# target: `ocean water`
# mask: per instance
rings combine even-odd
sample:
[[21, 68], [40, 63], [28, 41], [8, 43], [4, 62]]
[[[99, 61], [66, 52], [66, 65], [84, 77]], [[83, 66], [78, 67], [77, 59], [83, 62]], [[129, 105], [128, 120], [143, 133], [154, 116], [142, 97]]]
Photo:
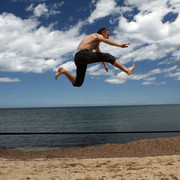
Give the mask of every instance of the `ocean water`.
[[[9, 148], [22, 149], [26, 151], [33, 150], [37, 150], [71, 148], [91, 146], [110, 143], [125, 143], [136, 140], [143, 139], [178, 136], [180, 133], [139, 133], [111, 134], [110, 132], [158, 131], [180, 131], [180, 105], [148, 105], [144, 106], [113, 106], [91, 107], [77, 107], [43, 108], [33, 108], [11, 109], [0, 109], [0, 148]], [[34, 133], [43, 132], [47, 133], [60, 132], [81, 132], [82, 134], [51, 134], [9, 135], [2, 135], [2, 133], [8, 133], [6, 132], [25, 133], [29, 132]], [[109, 134], [94, 134], [92, 132], [109, 132]], [[82, 132], [91, 132], [92, 134], [84, 134]]]

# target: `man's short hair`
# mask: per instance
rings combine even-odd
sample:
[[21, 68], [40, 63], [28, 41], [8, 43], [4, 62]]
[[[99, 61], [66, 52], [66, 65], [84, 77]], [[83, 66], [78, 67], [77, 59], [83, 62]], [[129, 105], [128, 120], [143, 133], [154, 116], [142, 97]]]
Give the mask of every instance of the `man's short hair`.
[[99, 29], [97, 33], [100, 34], [102, 34], [103, 31], [108, 31], [108, 29], [104, 27], [100, 29]]

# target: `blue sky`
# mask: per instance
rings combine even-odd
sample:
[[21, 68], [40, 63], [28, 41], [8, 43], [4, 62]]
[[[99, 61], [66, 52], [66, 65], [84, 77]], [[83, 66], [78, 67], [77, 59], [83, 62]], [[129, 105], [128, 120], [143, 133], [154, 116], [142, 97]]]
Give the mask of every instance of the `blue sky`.
[[[180, 4], [179, 0], [115, 0], [35, 0], [0, 0], [0, 7], [0, 108], [13, 107], [47, 107], [70, 106], [103, 105], [130, 105], [153, 104], [180, 104], [180, 93], [180, 33], [179, 29], [180, 25]], [[95, 64], [89, 65], [83, 86], [79, 88], [73, 87], [63, 74], [55, 81], [54, 76], [58, 66], [63, 65], [66, 69], [75, 74], [75, 67], [73, 59], [76, 49], [81, 40], [87, 35], [95, 32], [102, 27], [108, 27], [110, 34], [110, 39], [120, 43], [130, 42], [132, 44], [128, 48], [124, 49], [101, 43], [100, 48], [102, 52], [107, 52], [113, 55], [123, 64], [128, 67], [135, 63], [136, 67], [132, 75], [129, 76], [108, 64], [109, 72], [105, 72], [102, 64]]]

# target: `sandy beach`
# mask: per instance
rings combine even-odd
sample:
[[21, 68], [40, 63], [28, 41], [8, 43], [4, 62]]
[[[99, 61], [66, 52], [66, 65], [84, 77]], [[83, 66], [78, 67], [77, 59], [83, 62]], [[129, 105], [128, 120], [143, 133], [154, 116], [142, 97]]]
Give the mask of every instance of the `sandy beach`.
[[15, 160], [11, 161], [3, 159], [0, 159], [0, 178], [6, 180], [26, 180], [30, 179], [45, 180], [72, 180], [105, 180], [114, 179], [121, 180], [138, 179], [157, 180], [176, 180], [180, 179], [180, 156], [175, 155], [173, 156], [145, 157], [141, 158], [136, 157], [134, 158], [118, 158], [84, 159], [71, 158], [49, 159], [38, 159], [26, 161]]
[[107, 180], [111, 179], [124, 180], [176, 180], [180, 180], [180, 135], [179, 137], [142, 140], [136, 141], [125, 144], [109, 144], [91, 147], [72, 149], [35, 152], [25, 152], [18, 150], [14, 150], [0, 149], [0, 179], [7, 180], [47, 180], [99, 180]]

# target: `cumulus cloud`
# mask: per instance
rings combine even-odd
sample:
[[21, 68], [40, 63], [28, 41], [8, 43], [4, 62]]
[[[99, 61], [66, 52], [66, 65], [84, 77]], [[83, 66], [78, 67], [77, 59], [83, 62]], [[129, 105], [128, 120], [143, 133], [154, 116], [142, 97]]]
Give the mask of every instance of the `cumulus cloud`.
[[[74, 71], [76, 68], [74, 61], [69, 61], [61, 65], [63, 68], [70, 72], [74, 72]], [[56, 68], [56, 70], [57, 70], [57, 69]]]
[[[137, 0], [134, 1], [128, 0], [125, 1], [125, 6], [119, 7], [114, 1], [110, 1], [111, 3], [107, 3], [109, 7], [113, 9], [112, 11], [101, 11], [105, 1], [98, 1], [96, 5], [96, 9], [92, 12], [89, 18], [89, 22], [93, 22], [97, 19], [101, 18], [114, 13], [118, 14], [119, 11], [119, 17], [116, 16], [116, 21], [118, 18], [118, 25], [114, 31], [114, 35], [110, 38], [118, 42], [130, 42], [132, 43], [127, 50], [121, 50], [118, 48], [114, 48], [107, 46], [102, 45], [101, 51], [110, 52], [119, 60], [124, 64], [134, 61], [135, 62], [146, 60], [151, 60], [153, 61], [162, 59], [168, 56], [172, 56], [174, 59], [179, 60], [178, 55], [180, 42], [176, 40], [180, 38], [179, 27], [180, 25], [179, 2], [175, 0], [170, 1], [166, 0], [165, 1], [157, 0], [158, 1], [150, 0], [141, 1]], [[162, 21], [168, 14], [173, 12], [177, 14], [171, 22], [171, 20], [164, 22]], [[135, 8], [140, 11], [134, 15], [130, 14]], [[128, 16], [125, 16], [127, 13], [132, 15], [134, 17], [128, 20]]]
[[46, 4], [47, 3], [41, 3], [37, 5], [33, 5], [35, 4], [33, 3], [26, 8], [26, 11], [30, 11], [34, 13], [32, 14], [36, 17], [40, 17], [43, 16], [48, 17], [52, 15], [55, 15], [61, 13], [61, 10], [60, 12], [59, 7], [61, 7], [64, 3], [64, 1], [57, 3], [55, 3], [52, 5], [48, 7]]
[[42, 15], [47, 13], [48, 11], [48, 10], [45, 3], [41, 4], [40, 4], [34, 8], [34, 15], [38, 17], [40, 17]]
[[60, 31], [51, 29], [51, 27], [47, 27], [39, 26], [40, 23], [35, 19], [26, 19], [24, 20], [11, 14], [4, 13], [0, 15], [0, 42], [1, 40], [0, 49], [0, 71], [23, 72], [30, 72], [41, 73], [52, 69], [56, 66], [66, 61], [70, 53], [73, 54], [78, 44], [84, 35], [79, 35], [79, 30], [83, 23], [79, 23], [67, 31]]
[[[11, 72], [27, 72], [42, 73], [51, 70], [55, 71], [59, 64], [63, 64], [63, 67], [74, 73], [75, 67], [73, 60], [73, 56], [79, 43], [86, 34], [80, 34], [82, 27], [87, 25], [87, 20], [90, 24], [110, 15], [116, 15], [115, 19], [110, 21], [115, 26], [113, 34], [110, 38], [120, 43], [131, 42], [130, 48], [122, 49], [101, 43], [101, 51], [105, 52], [109, 52], [117, 58], [121, 63], [125, 64], [134, 62], [138, 63], [141, 61], [158, 61], [158, 65], [170, 64], [170, 59], [173, 69], [163, 69], [157, 68], [144, 74], [135, 74], [135, 72], [130, 76], [127, 75], [114, 69], [107, 73], [105, 71], [99, 64], [88, 68], [88, 75], [96, 77], [102, 75], [106, 75], [111, 76], [104, 81], [113, 84], [120, 84], [124, 83], [128, 80], [141, 80], [143, 85], [157, 84], [157, 75], [164, 74], [165, 77], [173, 77], [180, 81], [178, 66], [173, 66], [179, 63], [180, 59], [179, 46], [180, 48], [180, 34], [179, 30], [180, 24], [180, 16], [179, 14], [180, 4], [178, 0], [155, 0], [133, 0], [135, 1], [125, 0], [122, 7], [118, 6], [115, 0], [101, 0], [92, 2], [96, 3], [95, 8], [84, 22], [80, 22], [73, 26], [71, 26], [69, 30], [53, 30], [52, 26], [44, 27], [38, 19], [40, 17], [48, 17], [51, 15], [60, 13], [59, 7], [65, 3], [55, 3], [48, 6], [45, 1], [38, 1], [39, 4], [32, 3], [26, 10], [33, 13], [33, 16], [29, 17], [29, 19], [23, 19], [14, 15], [15, 14], [6, 13], [0, 14], [0, 71]], [[169, 14], [175, 14], [171, 20], [165, 20]], [[164, 80], [158, 84], [165, 84]], [[132, 12], [136, 10], [135, 14]]]
[[[136, 44], [132, 50], [129, 55], [125, 55], [135, 61], [150, 60], [157, 60], [162, 58], [175, 51], [180, 46], [180, 42], [176, 40], [180, 38], [179, 28], [180, 24], [179, 8], [177, 8], [178, 4], [177, 1], [163, 1], [159, 0], [155, 1], [153, 0], [137, 1], [139, 0], [134, 1], [126, 0], [125, 2], [126, 6], [135, 7], [140, 11], [130, 20], [122, 15], [120, 15], [119, 20], [119, 24], [115, 31], [117, 41], [118, 40], [127, 39], [134, 44]], [[178, 14], [175, 19], [171, 22], [167, 21], [168, 22], [163, 23], [163, 19], [169, 12], [173, 12]]]
[[[179, 47], [180, 43], [178, 40], [180, 37], [179, 29], [180, 23], [179, 7], [180, 3], [175, 0], [170, 1], [152, 0], [139, 1], [139, 0], [134, 1], [126, 0], [125, 3], [126, 6], [122, 7], [119, 13], [118, 26], [115, 28], [113, 37], [110, 38], [116, 41], [124, 43], [125, 42], [132, 42], [128, 49], [122, 51], [117, 48], [111, 48], [106, 46], [102, 46], [102, 50], [111, 51], [114, 56], [119, 59], [121, 63], [126, 64], [133, 61], [138, 62], [146, 60], [147, 61], [159, 61], [159, 65], [162, 64], [171, 64], [177, 64], [180, 59], [179, 56]], [[162, 69], [158, 68], [149, 72], [149, 73], [139, 75], [134, 72], [131, 76], [127, 76], [126, 74], [122, 72], [115, 74], [111, 77], [105, 80], [107, 82], [113, 84], [120, 84], [124, 83], [128, 80], [141, 80], [143, 85], [147, 85], [154, 84], [159, 85], [167, 83], [165, 81], [157, 82], [157, 75], [164, 74], [165, 77], [176, 77], [179, 81], [179, 71], [176, 70], [176, 66], [171, 69], [169, 69], [170, 73], [169, 74], [168, 69]], [[135, 8], [139, 10], [135, 15], [129, 19], [126, 12], [131, 12]], [[174, 13], [174, 18], [165, 21], [165, 17], [170, 13]], [[117, 9], [121, 7], [114, 7]]]
[[[123, 72], [118, 73], [118, 74], [111, 77], [105, 80], [105, 82], [107, 82], [111, 84], [122, 84], [129, 80], [141, 80], [143, 85], [148, 85], [152, 84], [159, 85], [167, 83], [165, 81], [161, 82], [156, 82], [156, 77], [154, 77], [158, 74], [163, 74], [164, 76], [171, 77], [177, 77], [177, 80], [180, 80], [179, 77], [180, 74], [179, 71], [177, 70], [177, 66], [171, 66], [173, 67], [165, 68], [161, 68], [163, 69], [157, 68], [152, 70], [144, 74], [133, 74], [130, 76]], [[175, 69], [176, 70], [179, 72], [177, 72], [174, 73]]]
[[124, 31], [130, 34], [135, 38], [142, 37], [142, 41], [145, 42], [149, 42], [149, 43], [160, 40], [168, 36], [170, 27], [169, 28], [169, 24], [163, 24], [161, 20], [161, 13], [159, 12], [152, 12], [148, 14], [142, 14], [140, 13], [134, 17], [134, 21], [128, 22], [128, 20], [126, 18], [122, 17], [120, 18], [119, 23], [119, 28]]
[[106, 71], [103, 67], [103, 65], [99, 64], [96, 65], [92, 66], [87, 69], [88, 74], [92, 76], [102, 76], [100, 75], [107, 76], [112, 76], [113, 74], [113, 70], [111, 70], [109, 69], [107, 73]]
[[96, 20], [100, 18], [103, 18], [112, 14], [113, 14], [114, 10], [116, 6], [116, 4], [115, 0], [99, 0], [96, 5], [96, 7], [94, 11], [93, 11], [88, 19], [89, 23], [93, 23]]

